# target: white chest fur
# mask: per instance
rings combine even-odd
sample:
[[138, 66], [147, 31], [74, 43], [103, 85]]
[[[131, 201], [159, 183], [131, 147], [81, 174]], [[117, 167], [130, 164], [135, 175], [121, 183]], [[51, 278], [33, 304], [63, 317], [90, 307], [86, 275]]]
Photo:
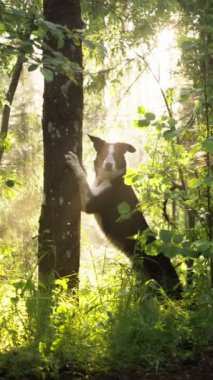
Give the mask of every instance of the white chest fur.
[[99, 195], [106, 190], [111, 187], [111, 183], [110, 180], [106, 179], [105, 179], [100, 182], [101, 181], [97, 178], [94, 183], [91, 189], [91, 191], [93, 196], [97, 196]]

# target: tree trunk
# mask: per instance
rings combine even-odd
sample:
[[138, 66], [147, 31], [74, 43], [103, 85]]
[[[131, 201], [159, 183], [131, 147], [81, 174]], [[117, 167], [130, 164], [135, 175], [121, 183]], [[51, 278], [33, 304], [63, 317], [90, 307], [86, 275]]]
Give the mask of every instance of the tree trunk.
[[[75, 77], [76, 83], [70, 81], [65, 75], [55, 74], [53, 82], [45, 82], [42, 125], [43, 129], [44, 155], [44, 199], [41, 212], [39, 230], [39, 276], [41, 281], [54, 272], [56, 277], [69, 276], [69, 284], [70, 288], [77, 286], [78, 280], [80, 249], [80, 199], [75, 178], [66, 165], [64, 155], [70, 150], [74, 151], [81, 160], [82, 150], [82, 124], [83, 102], [82, 73], [78, 73]], [[44, 0], [44, 15], [47, 21], [65, 26], [72, 30], [82, 28], [80, 0]], [[60, 52], [71, 61], [77, 63], [82, 67], [82, 49], [80, 43], [76, 44], [69, 38], [65, 37], [64, 45]], [[57, 50], [57, 42], [49, 36], [45, 41], [52, 49]]]

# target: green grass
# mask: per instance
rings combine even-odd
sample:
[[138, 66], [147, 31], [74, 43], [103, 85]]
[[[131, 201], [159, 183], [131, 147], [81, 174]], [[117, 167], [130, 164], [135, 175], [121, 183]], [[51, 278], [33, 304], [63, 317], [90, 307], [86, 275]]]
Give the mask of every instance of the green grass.
[[12, 286], [3, 286], [1, 294], [1, 308], [2, 312], [0, 318], [1, 344], [0, 367], [5, 369], [4, 379], [10, 379], [11, 373], [16, 372], [16, 379], [22, 379], [28, 368], [33, 372], [35, 378], [41, 379], [48, 375], [54, 377], [58, 373], [59, 369], [69, 367], [73, 371], [85, 374], [104, 373], [118, 371], [130, 372], [134, 370], [149, 369], [159, 371], [172, 362], [183, 360], [193, 356], [212, 346], [213, 340], [212, 324], [213, 326], [212, 290], [203, 276], [196, 277], [195, 285], [187, 289], [183, 300], [173, 302], [152, 280], [145, 284], [138, 284], [129, 266], [125, 264], [107, 264], [106, 258], [98, 273], [95, 267], [95, 280], [93, 284], [87, 281], [79, 291], [78, 298], [67, 292], [66, 280], [58, 280], [51, 298], [48, 294], [39, 293], [35, 285], [31, 280], [17, 282]]

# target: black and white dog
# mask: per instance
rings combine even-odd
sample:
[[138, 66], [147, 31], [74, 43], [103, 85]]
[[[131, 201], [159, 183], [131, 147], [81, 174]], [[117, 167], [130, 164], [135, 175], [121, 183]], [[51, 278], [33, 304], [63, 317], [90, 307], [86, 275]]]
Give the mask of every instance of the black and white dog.
[[[67, 163], [74, 172], [78, 182], [81, 200], [82, 211], [94, 214], [101, 228], [110, 241], [121, 250], [129, 257], [137, 271], [142, 271], [146, 279], [154, 279], [166, 290], [168, 294], [178, 299], [181, 294], [181, 288], [177, 274], [169, 259], [161, 253], [156, 256], [147, 255], [141, 247], [139, 250], [139, 243], [132, 237], [146, 231], [149, 231], [149, 227], [142, 213], [138, 208], [138, 200], [132, 187], [124, 184], [124, 176], [126, 172], [125, 152], [135, 152], [135, 148], [131, 145], [127, 143], [119, 143], [111, 144], [97, 137], [89, 136], [94, 145], [97, 155], [94, 164], [96, 179], [94, 185], [91, 190], [87, 182], [85, 173], [79, 162], [78, 158], [73, 152], [69, 152], [65, 157]], [[120, 218], [119, 206], [124, 202], [129, 204], [130, 212], [127, 218]], [[156, 239], [152, 236], [147, 236], [146, 243], [148, 244]]]

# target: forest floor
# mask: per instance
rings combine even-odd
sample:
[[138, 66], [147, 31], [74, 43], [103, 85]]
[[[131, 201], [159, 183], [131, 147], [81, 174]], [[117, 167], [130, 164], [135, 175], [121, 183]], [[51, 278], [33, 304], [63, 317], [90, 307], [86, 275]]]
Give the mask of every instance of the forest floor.
[[[209, 353], [205, 353], [197, 360], [192, 360], [177, 364], [172, 366], [168, 371], [162, 372], [158, 374], [151, 372], [138, 372], [129, 374], [125, 373], [121, 373], [105, 375], [101, 375], [94, 378], [94, 380], [213, 380], [213, 351]], [[67, 380], [64, 377], [63, 380]]]
[[121, 371], [115, 373], [97, 374], [89, 375], [81, 373], [81, 371], [74, 369], [72, 365], [67, 365], [63, 366], [57, 375], [52, 372], [47, 373], [40, 371], [32, 373], [32, 367], [37, 367], [31, 363], [23, 363], [23, 368], [18, 373], [8, 366], [6, 368], [2, 368], [0, 363], [0, 380], [39, 380], [43, 379], [50, 380], [213, 380], [213, 350], [203, 353], [198, 359], [188, 360], [181, 363], [174, 364], [169, 368], [157, 374], [152, 371], [137, 371], [129, 373]]

